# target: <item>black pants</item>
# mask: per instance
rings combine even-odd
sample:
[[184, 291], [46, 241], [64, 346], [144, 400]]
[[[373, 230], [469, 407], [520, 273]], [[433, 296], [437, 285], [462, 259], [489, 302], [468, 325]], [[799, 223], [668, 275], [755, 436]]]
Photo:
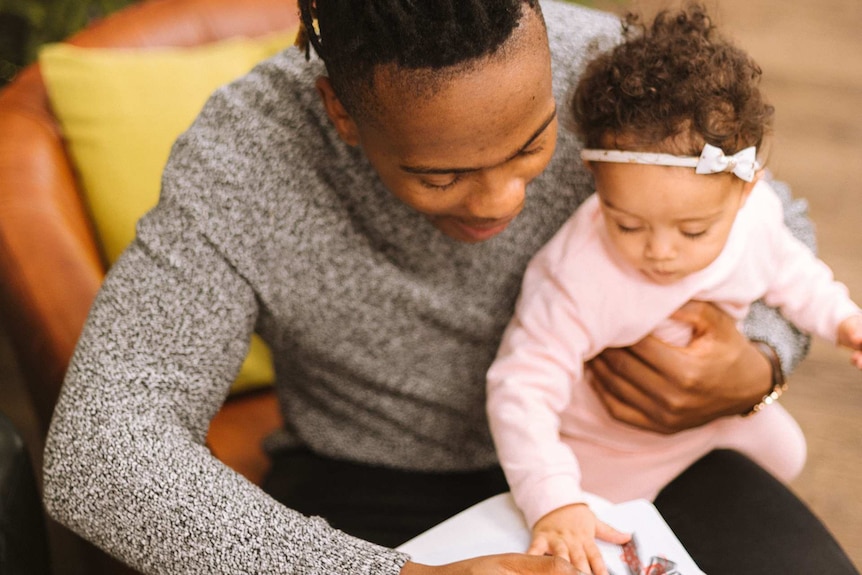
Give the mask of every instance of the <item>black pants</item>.
[[48, 559], [48, 545], [41, 505], [33, 472], [29, 457], [22, 440], [12, 423], [4, 414], [0, 413], [0, 575], [47, 575], [50, 571]]
[[[655, 503], [661, 513], [697, 563], [708, 575], [789, 575], [798, 574], [859, 575], [857, 571], [826, 528], [792, 492], [761, 468], [740, 454], [730, 451], [715, 451], [694, 464], [660, 493]], [[323, 516], [335, 527], [367, 540], [387, 546], [396, 546], [473, 504], [509, 489], [499, 468], [470, 473], [442, 474], [409, 473], [322, 458], [305, 451], [294, 451], [278, 455], [263, 488], [287, 506], [306, 514]]]

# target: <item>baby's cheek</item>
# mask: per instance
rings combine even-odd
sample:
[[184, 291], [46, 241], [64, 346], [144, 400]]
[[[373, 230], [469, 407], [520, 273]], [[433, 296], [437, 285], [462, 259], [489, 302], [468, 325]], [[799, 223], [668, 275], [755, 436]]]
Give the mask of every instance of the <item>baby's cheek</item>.
[[618, 233], [614, 236], [614, 245], [626, 261], [633, 265], [637, 266], [641, 260], [643, 255], [643, 245], [638, 239], [627, 234]]

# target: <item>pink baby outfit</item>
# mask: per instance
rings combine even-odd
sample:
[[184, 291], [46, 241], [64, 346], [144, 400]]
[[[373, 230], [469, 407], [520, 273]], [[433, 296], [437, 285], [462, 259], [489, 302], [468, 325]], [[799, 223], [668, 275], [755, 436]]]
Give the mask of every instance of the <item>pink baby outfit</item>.
[[778, 307], [798, 328], [835, 342], [839, 322], [861, 310], [848, 298], [846, 286], [834, 281], [831, 270], [785, 228], [781, 203], [768, 183], [758, 183], [739, 212], [723, 251], [710, 266], [671, 285], [656, 285], [619, 257], [609, 241], [596, 195], [588, 199], [531, 262], [527, 270], [515, 314], [506, 331], [496, 359], [488, 373], [488, 414], [498, 454], [516, 502], [530, 525], [555, 508], [583, 501], [582, 489], [616, 502], [636, 498], [654, 499], [660, 489], [697, 459], [715, 448], [732, 448], [744, 453], [786, 482], [800, 472], [805, 460], [805, 440], [797, 424], [780, 405], [774, 404], [750, 417], [730, 416], [671, 436], [641, 430], [612, 419], [587, 382], [582, 364], [607, 347], [626, 347], [651, 333], [677, 344], [682, 325], [666, 319], [690, 299], [714, 302], [739, 321], [747, 314], [750, 303], [762, 297], [769, 306]]

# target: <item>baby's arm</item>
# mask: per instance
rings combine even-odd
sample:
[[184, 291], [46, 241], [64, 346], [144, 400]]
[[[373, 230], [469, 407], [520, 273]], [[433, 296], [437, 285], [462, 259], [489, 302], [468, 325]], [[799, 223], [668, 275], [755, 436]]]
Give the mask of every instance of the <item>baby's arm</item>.
[[[581, 368], [576, 358], [579, 354], [569, 355], [569, 347], [577, 348], [576, 341], [584, 336], [575, 329], [562, 329], [558, 322], [566, 314], [550, 313], [550, 306], [529, 306], [528, 313], [516, 313], [505, 333], [497, 358], [487, 374], [487, 409], [490, 427], [500, 463], [504, 471], [514, 499], [530, 527], [550, 511], [566, 505], [583, 501], [580, 485], [580, 470], [574, 454], [560, 439], [560, 414], [568, 406], [571, 395], [572, 377], [580, 377]], [[550, 329], [546, 326], [557, 323]]]
[[851, 363], [862, 371], [862, 314], [856, 314], [840, 322], [837, 340], [839, 344], [854, 350], [851, 359]]
[[[749, 340], [759, 340], [765, 342], [778, 354], [784, 375], [791, 374], [797, 364], [805, 358], [810, 346], [810, 336], [799, 329], [776, 308], [767, 306], [762, 299], [753, 303], [743, 325], [743, 332]], [[808, 216], [808, 205], [805, 199], [793, 197], [790, 187], [786, 182], [773, 179], [772, 175], [767, 170], [767, 174], [758, 185], [766, 185], [775, 193], [781, 205], [780, 218], [789, 231], [812, 253], [817, 252], [817, 241], [814, 225]]]
[[586, 504], [581, 503], [562, 507], [554, 510], [541, 518], [533, 527], [531, 545], [527, 552], [533, 555], [551, 555], [561, 557], [572, 563], [578, 570], [596, 575], [609, 575], [606, 566], [596, 543], [596, 539], [622, 545], [630, 540], [631, 535], [620, 532], [598, 519]]
[[583, 501], [578, 462], [571, 449], [560, 438], [560, 414], [569, 407], [572, 391], [583, 373], [583, 358], [591, 349], [592, 339], [577, 305], [560, 272], [559, 254], [567, 244], [564, 234], [577, 228], [570, 226], [563, 229], [528, 266], [515, 313], [504, 333], [497, 357], [487, 373], [487, 408], [490, 427], [499, 459], [516, 503], [523, 513], [529, 526], [533, 526], [539, 519], [555, 509]]
[[772, 194], [763, 194], [759, 197], [760, 231], [768, 235], [761, 245], [765, 250], [761, 255], [764, 269], [770, 269], [769, 285], [763, 299], [767, 305], [777, 308], [795, 325], [804, 331], [834, 343], [841, 343], [841, 323], [848, 318], [862, 313], [859, 307], [849, 298], [847, 286], [835, 280], [832, 270], [798, 239], [791, 232], [782, 220], [779, 200]]

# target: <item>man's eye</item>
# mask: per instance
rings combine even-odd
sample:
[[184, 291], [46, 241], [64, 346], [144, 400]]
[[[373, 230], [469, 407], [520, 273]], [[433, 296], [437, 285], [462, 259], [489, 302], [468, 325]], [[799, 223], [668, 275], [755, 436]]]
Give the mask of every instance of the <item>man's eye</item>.
[[532, 148], [523, 150], [520, 153], [521, 156], [530, 156], [535, 155], [540, 153], [544, 150], [544, 146], [539, 145]]
[[445, 179], [441, 178], [433, 180], [424, 180], [426, 179], [419, 180], [424, 187], [436, 190], [445, 190], [454, 186], [460, 179], [459, 174]]

